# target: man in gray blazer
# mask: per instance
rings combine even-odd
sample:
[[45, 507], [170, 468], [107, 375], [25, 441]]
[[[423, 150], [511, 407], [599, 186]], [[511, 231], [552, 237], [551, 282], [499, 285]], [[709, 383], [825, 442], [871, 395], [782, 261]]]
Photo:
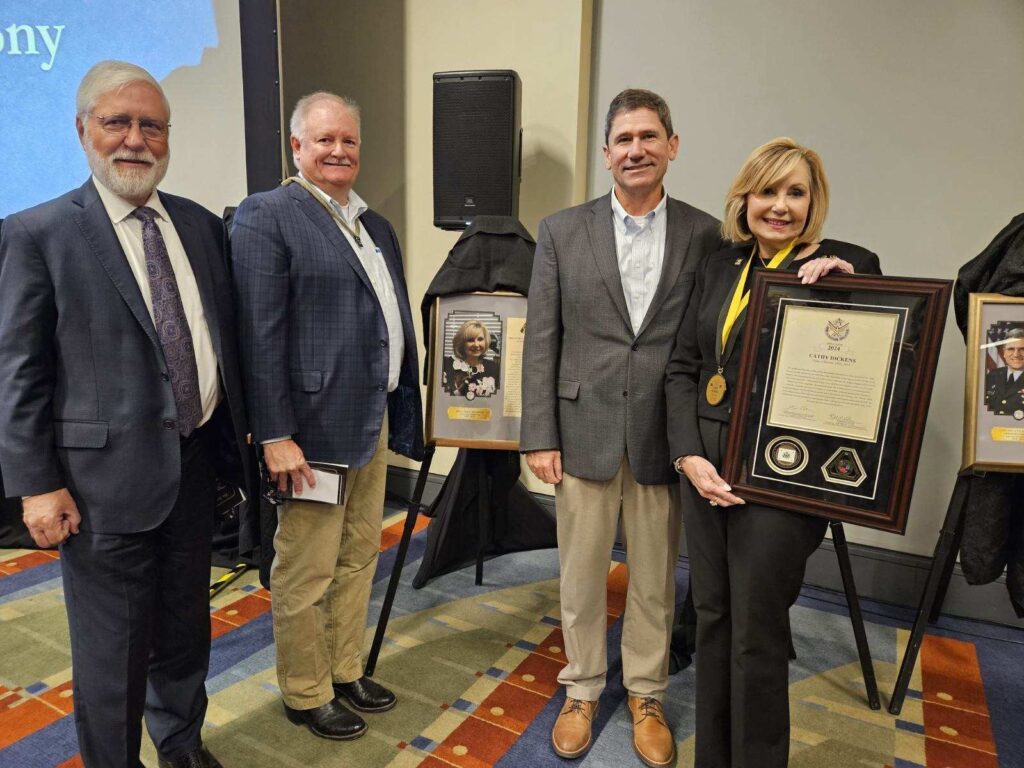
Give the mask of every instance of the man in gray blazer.
[[170, 108], [158, 82], [147, 71], [126, 62], [104, 61], [89, 69], [77, 93], [76, 127], [93, 175], [79, 189], [7, 218], [0, 241], [0, 462], [6, 493], [23, 498], [24, 523], [39, 547], [59, 547], [71, 646], [75, 723], [85, 768], [134, 768], [138, 767], [143, 716], [157, 751], [160, 768], [219, 768], [200, 740], [208, 700], [204, 685], [210, 657], [209, 581], [216, 473], [244, 486], [245, 418], [222, 220], [190, 200], [157, 191], [169, 161]]
[[664, 370], [694, 283], [694, 272], [704, 256], [720, 247], [717, 219], [665, 194], [662, 180], [680, 145], [665, 100], [650, 91], [629, 89], [614, 97], [606, 116], [604, 156], [614, 181], [612, 193], [547, 217], [540, 226], [529, 298], [523, 381], [524, 407], [519, 447], [536, 477], [555, 486], [561, 575], [561, 618], [568, 663], [558, 677], [567, 689], [567, 699], [551, 735], [555, 753], [570, 759], [584, 754], [591, 742], [591, 725], [606, 678], [606, 579], [620, 515], [630, 575], [622, 638], [623, 677], [634, 722], [633, 748], [648, 765], [663, 766], [675, 759], [675, 745], [660, 705], [667, 684], [668, 652], [674, 605], [674, 572], [681, 526], [678, 479], [671, 465], [665, 425]]

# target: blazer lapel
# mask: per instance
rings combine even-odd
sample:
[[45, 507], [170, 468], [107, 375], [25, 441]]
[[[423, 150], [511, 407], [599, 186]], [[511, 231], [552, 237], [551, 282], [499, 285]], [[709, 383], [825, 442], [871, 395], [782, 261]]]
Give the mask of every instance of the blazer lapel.
[[221, 340], [217, 301], [215, 296], [213, 276], [210, 270], [209, 258], [217, 258], [216, 254], [209, 254], [201, 234], [194, 225], [193, 218], [186, 213], [173, 198], [160, 194], [160, 198], [171, 219], [188, 259], [197, 284], [204, 314], [218, 360], [222, 360], [221, 353]]
[[598, 271], [605, 283], [614, 304], [632, 333], [632, 326], [626, 304], [619, 270], [612, 218], [612, 212], [609, 194], [597, 199], [591, 208], [587, 224], [591, 245], [591, 249]]
[[687, 259], [688, 251], [694, 228], [693, 222], [682, 206], [675, 205], [675, 201], [670, 198], [666, 201], [666, 239], [662, 269], [657, 288], [637, 335], [641, 335], [650, 323], [675, 285], [683, 265]]
[[79, 191], [73, 202], [81, 209], [71, 214], [90, 249], [157, 350], [162, 350], [150, 315], [137, 282], [114, 230], [106, 210], [90, 179]]
[[398, 305], [403, 327], [403, 334], [405, 339], [406, 353], [416, 349], [415, 333], [404, 273], [404, 266], [399, 254], [391, 246], [391, 233], [384, 228], [376, 224], [377, 219], [366, 216], [361, 216], [360, 220], [382, 255], [392, 281], [393, 291]]
[[375, 293], [368, 276], [359, 259], [333, 219], [320, 202], [313, 198], [312, 194], [297, 184], [292, 184], [287, 187], [299, 207], [344, 258], [371, 293]]

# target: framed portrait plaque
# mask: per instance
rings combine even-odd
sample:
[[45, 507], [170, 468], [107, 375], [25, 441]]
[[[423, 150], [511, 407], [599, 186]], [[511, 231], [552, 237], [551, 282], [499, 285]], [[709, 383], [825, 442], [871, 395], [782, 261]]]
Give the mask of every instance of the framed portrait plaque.
[[426, 440], [440, 446], [510, 450], [517, 450], [522, 409], [521, 376], [526, 324], [527, 298], [521, 295], [510, 293], [470, 293], [437, 297], [432, 310], [429, 351]]
[[963, 469], [1010, 472], [1024, 472], [1024, 297], [1012, 297], [999, 294], [969, 294], [963, 457]]
[[758, 271], [752, 288], [741, 354], [740, 371], [722, 474], [737, 495], [749, 501], [903, 534], [905, 527], [951, 289], [952, 281], [854, 275], [829, 276], [812, 285], [803, 285], [795, 273]]

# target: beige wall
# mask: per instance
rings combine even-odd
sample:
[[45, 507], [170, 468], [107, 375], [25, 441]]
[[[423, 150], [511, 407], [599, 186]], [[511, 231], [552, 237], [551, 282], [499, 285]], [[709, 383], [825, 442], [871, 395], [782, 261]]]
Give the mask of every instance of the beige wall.
[[[750, 0], [721, 3], [669, 0], [645, 2], [642, 23], [637, 23], [635, 2], [603, 0], [595, 19], [595, 63], [592, 115], [596, 119], [615, 92], [628, 85], [651, 87], [668, 99], [683, 143], [666, 181], [670, 193], [720, 216], [725, 191], [749, 150], [775, 136], [787, 134], [817, 149], [823, 157], [832, 187], [832, 207], [825, 236], [856, 242], [877, 252], [887, 274], [954, 278], [959, 266], [977, 254], [1024, 204], [1024, 153], [1021, 148], [1024, 102], [1024, 5], [1018, 0], [903, 0], [782, 0], [771, 4]], [[850, 540], [896, 550], [931, 555], [960, 461], [964, 348], [950, 312], [924, 442], [907, 535], [902, 537], [847, 526]], [[608, 182], [595, 142], [590, 157], [592, 194], [607, 190]]]
[[193, 199], [219, 215], [226, 206], [236, 206], [246, 194], [245, 146], [238, 0], [214, 0], [213, 4], [220, 45], [205, 50], [198, 66], [179, 68], [171, 72], [161, 83], [172, 106], [171, 160], [166, 178], [160, 188]]
[[[585, 143], [579, 140], [585, 133], [588, 114], [591, 0], [521, 0], [515, 3], [501, 3], [490, 0], [419, 0], [406, 2], [406, 108], [405, 134], [407, 165], [407, 231], [402, 234], [411, 300], [418, 305], [430, 281], [460, 233], [434, 229], [432, 205], [432, 72], [469, 69], [515, 69], [522, 80], [523, 171], [520, 200], [520, 219], [534, 235], [541, 217], [584, 199], [586, 174]], [[454, 449], [440, 449], [431, 472], [447, 474], [454, 456]], [[417, 315], [417, 336], [423, 338]]]

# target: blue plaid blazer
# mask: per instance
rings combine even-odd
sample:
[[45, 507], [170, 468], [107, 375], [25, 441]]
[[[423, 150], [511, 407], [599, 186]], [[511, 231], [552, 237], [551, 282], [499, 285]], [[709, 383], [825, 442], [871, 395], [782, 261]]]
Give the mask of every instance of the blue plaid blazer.
[[330, 215], [305, 189], [295, 184], [247, 197], [234, 215], [230, 239], [233, 277], [237, 294], [243, 372], [253, 437], [257, 441], [292, 435], [309, 460], [344, 463], [357, 468], [368, 463], [376, 447], [386, 407], [389, 415], [389, 447], [397, 453], [416, 459], [423, 458], [422, 399], [417, 378], [417, 349], [398, 240], [388, 220], [369, 209], [359, 219], [385, 257], [399, 303], [404, 333], [404, 353], [398, 389], [388, 394], [388, 336], [384, 316], [365, 269]]

